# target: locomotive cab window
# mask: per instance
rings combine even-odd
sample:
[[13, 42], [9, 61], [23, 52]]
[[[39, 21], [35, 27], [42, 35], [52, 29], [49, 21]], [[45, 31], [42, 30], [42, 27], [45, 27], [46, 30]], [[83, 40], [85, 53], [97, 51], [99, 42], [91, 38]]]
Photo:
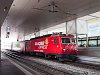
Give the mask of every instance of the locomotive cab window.
[[72, 44], [75, 44], [75, 40], [76, 39], [72, 38]]
[[65, 44], [70, 43], [70, 38], [62, 38], [62, 43]]

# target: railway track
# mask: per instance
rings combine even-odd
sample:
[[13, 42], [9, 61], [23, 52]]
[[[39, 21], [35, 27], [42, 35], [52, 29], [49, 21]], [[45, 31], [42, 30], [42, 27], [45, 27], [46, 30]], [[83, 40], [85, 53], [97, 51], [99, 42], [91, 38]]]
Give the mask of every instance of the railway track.
[[16, 61], [21, 63], [29, 67], [30, 69], [31, 67], [31, 70], [35, 70], [35, 74], [34, 71], [33, 72], [31, 71], [33, 74], [38, 75], [79, 75], [81, 74], [70, 71], [64, 70], [60, 70], [54, 67], [49, 66], [38, 62], [32, 61], [28, 59], [22, 57], [13, 53], [7, 52], [1, 52], [4, 54], [8, 57], [12, 59], [12, 60], [16, 62]]
[[[49, 60], [39, 59], [37, 60], [37, 58], [35, 59], [34, 58], [32, 59], [32, 57], [30, 57], [30, 60], [34, 60], [38, 61], [36, 62], [40, 62], [44, 64], [49, 64], [51, 66], [55, 66], [57, 68], [61, 69], [65, 70], [63, 69], [71, 71], [78, 73], [80, 73], [80, 75], [100, 75], [100, 66], [95, 65], [97, 66], [90, 64], [92, 65], [84, 63], [72, 62], [62, 62], [64, 63], [54, 60], [53, 61]], [[40, 61], [43, 60], [42, 62]], [[50, 64], [50, 62], [51, 62], [51, 63]]]
[[[50, 60], [46, 60], [42, 58], [35, 58], [37, 57], [33, 58], [35, 57], [23, 56], [19, 56], [18, 54], [17, 60], [19, 58], [24, 59], [24, 64], [25, 63], [27, 62], [28, 64], [31, 63], [33, 63], [29, 66], [33, 68], [31, 69], [35, 69], [39, 71], [41, 75], [100, 75], [100, 66], [88, 64], [80, 62], [64, 62], [62, 63], [58, 61], [54, 60], [55, 61]], [[14, 54], [16, 58], [17, 54], [16, 56], [16, 52], [12, 52], [11, 55], [12, 57], [12, 54], [14, 58]], [[19, 61], [22, 62], [23, 62], [23, 61]]]

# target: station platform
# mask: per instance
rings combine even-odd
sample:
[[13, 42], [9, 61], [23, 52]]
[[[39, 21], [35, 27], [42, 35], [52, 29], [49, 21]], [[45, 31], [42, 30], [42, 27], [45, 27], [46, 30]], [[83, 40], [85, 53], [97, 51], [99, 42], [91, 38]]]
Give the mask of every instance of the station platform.
[[1, 55], [1, 59], [0, 70], [0, 75], [27, 75], [23, 72], [13, 64], [3, 55]]

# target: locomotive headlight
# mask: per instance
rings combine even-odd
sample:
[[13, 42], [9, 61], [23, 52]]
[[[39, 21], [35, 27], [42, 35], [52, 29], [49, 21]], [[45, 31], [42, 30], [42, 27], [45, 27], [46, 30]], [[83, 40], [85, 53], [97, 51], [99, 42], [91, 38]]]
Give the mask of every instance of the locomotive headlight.
[[73, 49], [76, 50], [77, 50], [77, 48]]
[[65, 51], [67, 49], [62, 49]]

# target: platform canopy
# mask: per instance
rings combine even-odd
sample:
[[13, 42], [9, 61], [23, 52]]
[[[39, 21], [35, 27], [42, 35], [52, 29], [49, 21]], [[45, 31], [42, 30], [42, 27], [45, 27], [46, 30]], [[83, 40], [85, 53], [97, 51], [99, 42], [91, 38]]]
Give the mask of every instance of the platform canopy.
[[[77, 18], [91, 14], [100, 10], [100, 0], [14, 0], [7, 15], [5, 15], [6, 17], [2, 26], [2, 32], [5, 37], [8, 35], [6, 35], [9, 30], [10, 34], [10, 38], [16, 38], [23, 37], [23, 38], [27, 35], [35, 33], [33, 32], [41, 31], [50, 27], [61, 24], [62, 25], [61, 23], [67, 22]], [[9, 5], [11, 3], [10, 0], [5, 2], [9, 3], [7, 4]], [[79, 28], [83, 26], [83, 24], [82, 23], [79, 27]], [[6, 1], [1, 0], [4, 2]], [[9, 7], [8, 5], [7, 8]], [[70, 23], [69, 26], [70, 28]], [[17, 39], [12, 39], [15, 40]], [[0, 7], [2, 8], [4, 7]], [[5, 9], [1, 9], [3, 10]], [[73, 27], [75, 27], [74, 25]], [[64, 31], [66, 31], [65, 29]], [[85, 22], [84, 23], [85, 25]]]
[[68, 20], [72, 20], [72, 19], [84, 16], [100, 10], [100, 1], [98, 0], [14, 0], [6, 18], [4, 22], [7, 22], [7, 26], [8, 26], [12, 29], [14, 29], [12, 30], [18, 29], [19, 32], [23, 31], [24, 32], [27, 34], [34, 32], [35, 29], [38, 28], [41, 30], [42, 30], [49, 27], [53, 26], [57, 24], [62, 23]]
[[10, 7], [13, 1], [14, 0], [0, 0], [0, 28], [1, 26], [4, 21], [6, 17]]

